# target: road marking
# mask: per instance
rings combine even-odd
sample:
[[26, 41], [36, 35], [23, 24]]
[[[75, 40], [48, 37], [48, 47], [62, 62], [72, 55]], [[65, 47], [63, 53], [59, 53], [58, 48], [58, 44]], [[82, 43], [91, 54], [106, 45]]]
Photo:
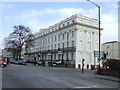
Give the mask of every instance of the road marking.
[[98, 86], [87, 86], [85, 87], [73, 87], [76, 88], [98, 88]]

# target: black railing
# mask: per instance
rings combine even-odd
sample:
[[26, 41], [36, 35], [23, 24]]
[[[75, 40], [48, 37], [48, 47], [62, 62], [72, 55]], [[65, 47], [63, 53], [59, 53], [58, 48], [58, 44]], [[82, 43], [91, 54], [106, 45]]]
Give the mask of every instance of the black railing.
[[72, 51], [76, 51], [76, 47], [67, 47], [63, 48], [59, 48], [57, 49], [47, 50], [39, 51], [31, 53], [24, 53], [27, 54], [36, 54], [41, 53], [41, 54], [54, 53], [58, 53], [59, 51], [66, 52]]

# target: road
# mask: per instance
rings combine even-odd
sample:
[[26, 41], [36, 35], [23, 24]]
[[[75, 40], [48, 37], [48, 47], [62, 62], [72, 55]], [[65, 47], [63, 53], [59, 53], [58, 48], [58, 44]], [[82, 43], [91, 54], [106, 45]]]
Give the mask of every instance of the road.
[[118, 88], [118, 82], [117, 82], [106, 80], [96, 78], [96, 74], [95, 76], [92, 71], [88, 70], [85, 70], [84, 74], [81, 73], [81, 70], [77, 69], [63, 68], [48, 67], [36, 66], [32, 66], [14, 65], [10, 65], [4, 68], [3, 67], [2, 74], [2, 87], [5, 88]]

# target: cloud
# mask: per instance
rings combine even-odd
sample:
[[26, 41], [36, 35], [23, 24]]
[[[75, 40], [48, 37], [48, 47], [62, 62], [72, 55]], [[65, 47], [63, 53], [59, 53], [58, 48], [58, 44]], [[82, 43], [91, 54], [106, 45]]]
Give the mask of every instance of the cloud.
[[102, 26], [104, 29], [102, 32], [102, 42], [111, 41], [118, 40], [118, 17], [116, 13], [111, 13], [113, 12], [105, 14], [104, 14], [101, 16], [102, 20], [101, 18], [102, 22]]
[[[35, 31], [37, 31], [41, 28], [46, 28], [52, 25], [53, 25], [58, 22], [62, 20], [75, 14], [86, 15], [86, 16], [89, 15], [87, 16], [92, 17], [97, 16], [92, 13], [96, 11], [96, 8], [92, 10], [86, 11], [84, 9], [80, 8], [70, 8], [54, 9], [49, 9], [51, 8], [46, 9], [48, 8], [41, 10], [31, 10], [27, 11], [21, 15], [16, 16], [12, 18], [12, 19], [14, 18], [15, 20], [21, 18], [22, 21], [26, 23], [25, 24], [29, 26]], [[10, 20], [11, 18], [12, 17], [7, 17], [6, 20]]]
[[0, 7], [5, 8], [13, 8], [13, 6], [12, 5], [7, 3], [8, 2], [4, 3], [1, 2], [0, 5]]
[[[75, 14], [78, 14], [87, 16], [93, 18], [98, 18], [97, 15], [98, 17], [97, 13], [93, 13], [96, 12], [97, 12], [97, 8], [87, 10], [80, 8], [65, 8], [57, 9], [45, 8], [47, 9], [37, 10], [29, 10], [20, 15], [19, 15], [12, 17], [7, 17], [7, 19], [5, 19], [11, 21], [11, 19], [14, 20], [18, 20], [20, 18], [19, 22], [20, 21], [24, 23], [24, 24], [28, 26], [35, 32], [39, 31], [40, 28], [46, 28], [50, 26], [55, 24], [60, 21]], [[118, 18], [116, 17], [118, 17], [116, 13], [111, 10], [109, 11], [107, 12], [109, 13], [102, 13], [101, 17], [102, 25], [102, 26], [104, 29], [102, 32], [102, 42], [104, 42], [110, 40], [116, 40], [118, 36], [118, 27], [117, 22]]]
[[111, 7], [116, 8], [120, 7], [120, 4], [118, 3], [115, 4], [115, 3], [111, 5]]

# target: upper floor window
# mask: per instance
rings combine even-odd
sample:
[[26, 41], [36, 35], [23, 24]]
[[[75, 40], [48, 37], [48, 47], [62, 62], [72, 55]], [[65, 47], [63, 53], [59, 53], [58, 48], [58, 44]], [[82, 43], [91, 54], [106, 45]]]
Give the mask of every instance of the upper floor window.
[[72, 47], [74, 47], [74, 41], [72, 41]]
[[74, 37], [74, 31], [72, 31], [72, 37]]
[[60, 25], [59, 28], [60, 30]]
[[50, 40], [48, 37], [48, 42], [49, 44]]
[[56, 50], [56, 43], [54, 47]]
[[69, 42], [67, 42], [67, 47], [69, 47]]
[[49, 47], [48, 45], [48, 49], [49, 51]]
[[69, 22], [67, 22], [67, 25], [69, 25]]
[[67, 33], [67, 39], [69, 39], [69, 33]]
[[58, 50], [60, 48], [60, 44], [58, 44]]
[[52, 38], [52, 43], [53, 41], [53, 36]]
[[63, 41], [65, 37], [65, 34], [63, 34]]
[[53, 49], [53, 45], [51, 45], [51, 49]]
[[47, 49], [46, 45], [45, 47], [45, 51]]
[[72, 24], [73, 23], [76, 21], [72, 20]]
[[58, 37], [58, 41], [60, 41], [60, 34]]
[[57, 38], [55, 35], [55, 41], [56, 43]]
[[64, 48], [64, 43], [62, 43], [62, 48]]
[[107, 49], [109, 49], [109, 46], [107, 46]]

